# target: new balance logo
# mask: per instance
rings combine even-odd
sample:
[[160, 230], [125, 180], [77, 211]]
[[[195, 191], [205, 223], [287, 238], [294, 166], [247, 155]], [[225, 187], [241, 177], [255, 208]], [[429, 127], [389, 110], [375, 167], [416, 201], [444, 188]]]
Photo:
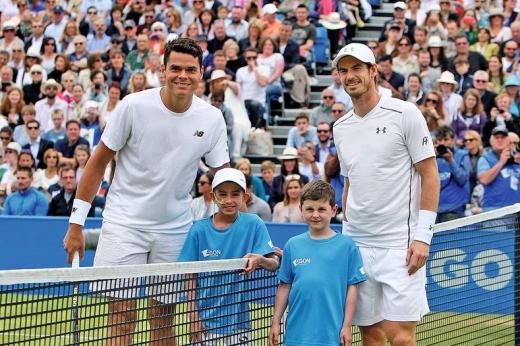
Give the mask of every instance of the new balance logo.
[[386, 127], [381, 127], [383, 128], [377, 127], [376, 131], [376, 135], [377, 134], [383, 133], [386, 134]]
[[200, 131], [196, 130], [193, 135], [194, 136], [198, 137], [202, 137], [204, 135], [204, 131]]

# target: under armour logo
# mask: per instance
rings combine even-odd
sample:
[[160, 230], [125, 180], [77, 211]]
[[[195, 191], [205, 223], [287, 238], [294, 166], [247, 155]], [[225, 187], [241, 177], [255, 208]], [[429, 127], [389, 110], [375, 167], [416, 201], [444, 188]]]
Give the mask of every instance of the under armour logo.
[[427, 136], [425, 136], [424, 138], [423, 136], [422, 142], [422, 146], [426, 146], [428, 144], [428, 140], [429, 141]]
[[204, 135], [204, 131], [200, 131], [196, 130], [193, 135], [194, 136], [198, 137], [202, 137]]
[[385, 133], [386, 135], [386, 127], [380, 128], [381, 127], [377, 127], [376, 132], [376, 134]]
[[72, 213], [75, 213], [77, 211], [77, 207], [73, 207], [72, 209]]

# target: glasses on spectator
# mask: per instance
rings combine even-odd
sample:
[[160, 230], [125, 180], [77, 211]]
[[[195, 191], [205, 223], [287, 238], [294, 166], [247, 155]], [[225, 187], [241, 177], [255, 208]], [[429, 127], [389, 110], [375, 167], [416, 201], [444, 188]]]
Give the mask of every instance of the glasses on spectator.
[[468, 42], [456, 42], [456, 46], [463, 46], [468, 44]]
[[30, 130], [35, 130], [39, 129], [39, 126], [27, 126], [27, 129]]
[[254, 60], [258, 57], [256, 55], [254, 56], [250, 56], [246, 57], [246, 60]]
[[44, 45], [55, 46], [55, 43], [53, 42], [48, 42]]
[[92, 15], [96, 15], [97, 13], [97, 11], [88, 11], [87, 14]]
[[409, 46], [409, 44], [407, 43], [399, 43], [399, 46]]
[[291, 175], [287, 175], [285, 178], [286, 181], [293, 180], [300, 180], [300, 175], [296, 174], [289, 174]]
[[79, 46], [84, 44], [84, 42], [78, 42], [74, 43], [75, 46]]
[[11, 139], [11, 137], [7, 136], [0, 136], [0, 140], [5, 141], [10, 141]]
[[44, 26], [40, 25], [35, 25], [37, 24], [33, 25], [32, 24], [32, 28], [41, 28]]
[[12, 29], [4, 29], [3, 32], [13, 32], [16, 30]]
[[193, 4], [198, 3], [205, 3], [202, 1], [196, 0], [192, 2]]
[[464, 143], [475, 141], [478, 139], [475, 138], [466, 138], [463, 140], [463, 144]]
[[487, 80], [475, 79], [474, 81], [477, 83], [487, 83], [488, 81]]
[[5, 154], [17, 153], [16, 152], [16, 151], [8, 149], [6, 151], [5, 149]]
[[334, 96], [330, 96], [324, 95], [326, 96], [322, 96], [323, 99], [334, 99]]
[[317, 129], [317, 133], [328, 133], [329, 131], [330, 130], [321, 129]]
[[48, 90], [58, 90], [58, 87], [54, 86], [49, 86], [45, 89]]
[[145, 16], [145, 19], [152, 19], [155, 17], [152, 15], [149, 15]]
[[40, 71], [32, 71], [31, 74], [42, 74], [42, 72]]
[[14, 49], [12, 50], [13, 54], [15, 52], [22, 52], [22, 50], [20, 49]]
[[434, 104], [438, 104], [439, 101], [437, 99], [427, 98], [425, 101], [425, 103], [430, 102]]
[[55, 155], [50, 155], [46, 158], [49, 159], [56, 159], [59, 157]]
[[160, 28], [157, 28], [152, 31], [156, 32], [162, 32], [164, 31]]
[[505, 47], [505, 50], [511, 51], [515, 51], [517, 49], [514, 47]]
[[332, 113], [341, 113], [345, 111], [342, 109], [332, 109]]

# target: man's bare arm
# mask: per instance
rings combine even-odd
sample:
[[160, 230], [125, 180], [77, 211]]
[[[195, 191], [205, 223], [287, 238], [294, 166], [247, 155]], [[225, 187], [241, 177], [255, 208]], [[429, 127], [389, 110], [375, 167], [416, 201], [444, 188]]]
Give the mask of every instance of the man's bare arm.
[[348, 178], [345, 177], [344, 182], [344, 187], [342, 197], [342, 203], [343, 217], [343, 221], [349, 221], [347, 220], [346, 209], [346, 202], [348, 194], [349, 185], [349, 181]]
[[229, 162], [217, 167], [210, 167], [209, 169], [209, 173], [212, 173], [210, 174], [215, 175], [216, 172], [224, 168], [229, 168], [231, 167]]

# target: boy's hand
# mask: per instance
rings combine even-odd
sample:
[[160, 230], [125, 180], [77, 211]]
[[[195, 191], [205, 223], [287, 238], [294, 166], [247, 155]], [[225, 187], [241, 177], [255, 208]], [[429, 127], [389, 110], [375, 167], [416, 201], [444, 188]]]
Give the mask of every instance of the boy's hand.
[[280, 330], [280, 323], [275, 321], [273, 321], [270, 329], [269, 336], [269, 346], [276, 346], [278, 345]]
[[350, 346], [352, 343], [352, 334], [351, 325], [347, 325], [349, 326], [343, 326], [340, 332], [340, 341], [342, 346]]
[[251, 273], [258, 268], [262, 266], [260, 265], [264, 259], [264, 256], [249, 253], [244, 256], [244, 258], [248, 258], [247, 266], [246, 267], [243, 272], [245, 274], [249, 274]]

